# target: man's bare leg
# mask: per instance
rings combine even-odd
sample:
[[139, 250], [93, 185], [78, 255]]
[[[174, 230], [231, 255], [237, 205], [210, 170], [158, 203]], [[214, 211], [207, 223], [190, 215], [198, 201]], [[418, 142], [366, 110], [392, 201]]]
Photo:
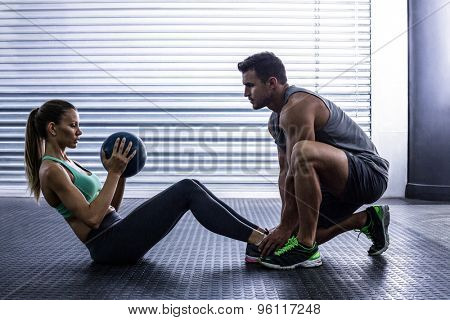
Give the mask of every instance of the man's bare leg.
[[348, 160], [345, 152], [329, 145], [313, 141], [301, 141], [294, 146], [291, 157], [292, 174], [295, 182], [295, 193], [299, 217], [299, 231], [297, 237], [300, 243], [306, 246], [311, 247], [316, 240], [316, 234], [319, 211], [322, 195], [319, 185], [322, 185], [335, 195], [338, 196], [344, 192], [348, 177]]
[[316, 241], [319, 245], [326, 242], [340, 234], [344, 233], [344, 232], [356, 229], [360, 229], [366, 224], [367, 218], [367, 213], [365, 210], [353, 214], [338, 224], [332, 226], [328, 228], [318, 228], [316, 234]]

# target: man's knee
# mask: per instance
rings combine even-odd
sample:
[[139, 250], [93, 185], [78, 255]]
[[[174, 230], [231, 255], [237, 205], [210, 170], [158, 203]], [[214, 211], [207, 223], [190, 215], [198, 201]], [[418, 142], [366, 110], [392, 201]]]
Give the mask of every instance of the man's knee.
[[300, 170], [303, 172], [310, 169], [318, 158], [316, 145], [315, 147], [315, 141], [303, 140], [296, 143], [293, 147], [291, 155], [291, 165], [294, 172], [298, 172]]

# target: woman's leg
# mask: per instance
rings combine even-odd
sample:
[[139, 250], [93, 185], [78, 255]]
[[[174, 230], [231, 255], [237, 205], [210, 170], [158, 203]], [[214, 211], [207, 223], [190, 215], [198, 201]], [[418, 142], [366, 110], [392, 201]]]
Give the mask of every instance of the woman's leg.
[[223, 207], [227, 209], [229, 213], [236, 217], [239, 220], [252, 228], [256, 230], [260, 230], [264, 231], [264, 230], [240, 215], [233, 209], [224, 202], [218, 198], [198, 180], [193, 179], [194, 182], [198, 184], [201, 188], [207, 192], [210, 196], [212, 198], [217, 202], [221, 204]]
[[153, 246], [169, 233], [183, 215], [189, 210], [204, 227], [213, 232], [227, 237], [246, 242], [250, 239], [256, 243], [262, 239], [263, 234], [239, 220], [226, 208], [195, 182], [193, 180], [185, 179], [173, 185], [164, 191], [143, 203], [120, 222], [113, 226], [104, 236], [99, 250], [90, 250], [96, 252], [94, 260], [109, 263], [131, 263], [138, 260]]

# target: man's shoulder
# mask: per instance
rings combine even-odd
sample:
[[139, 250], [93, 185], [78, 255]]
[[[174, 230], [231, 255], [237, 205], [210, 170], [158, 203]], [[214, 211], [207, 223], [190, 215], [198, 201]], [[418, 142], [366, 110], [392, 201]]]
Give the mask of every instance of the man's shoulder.
[[280, 125], [290, 125], [303, 122], [306, 120], [313, 120], [315, 116], [316, 104], [318, 103], [308, 93], [299, 92], [292, 95], [287, 102], [283, 107], [280, 114]]

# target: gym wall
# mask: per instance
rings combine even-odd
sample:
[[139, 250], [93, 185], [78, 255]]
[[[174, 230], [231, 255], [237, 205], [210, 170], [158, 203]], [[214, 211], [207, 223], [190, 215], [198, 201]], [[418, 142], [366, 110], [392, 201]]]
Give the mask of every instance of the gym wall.
[[450, 47], [448, 38], [450, 27], [450, 5], [448, 1], [442, 0], [417, 1], [409, 0], [409, 7], [409, 133], [408, 182], [406, 190], [406, 197], [430, 200], [450, 200], [450, 128], [449, 124], [450, 114], [450, 91], [448, 87], [450, 82], [450, 61], [449, 57]]
[[49, 99], [66, 99], [79, 108], [83, 135], [78, 148], [68, 153], [104, 179], [105, 173], [99, 161], [99, 148], [104, 138], [116, 131], [131, 131], [145, 140], [148, 152], [147, 165], [139, 175], [129, 179], [127, 196], [148, 196], [185, 177], [198, 178], [221, 196], [277, 196], [278, 165], [276, 148], [267, 131], [268, 110], [254, 111], [243, 94], [241, 76], [236, 67], [237, 63], [253, 53], [267, 50], [275, 53], [285, 62], [290, 83], [311, 89], [335, 101], [370, 135], [371, 131], [371, 66], [370, 1], [222, 1], [135, 1], [100, 0], [94, 1], [68, 0], [1, 1], [0, 8], [0, 188], [2, 195], [27, 195], [23, 163], [24, 131], [28, 112]]

